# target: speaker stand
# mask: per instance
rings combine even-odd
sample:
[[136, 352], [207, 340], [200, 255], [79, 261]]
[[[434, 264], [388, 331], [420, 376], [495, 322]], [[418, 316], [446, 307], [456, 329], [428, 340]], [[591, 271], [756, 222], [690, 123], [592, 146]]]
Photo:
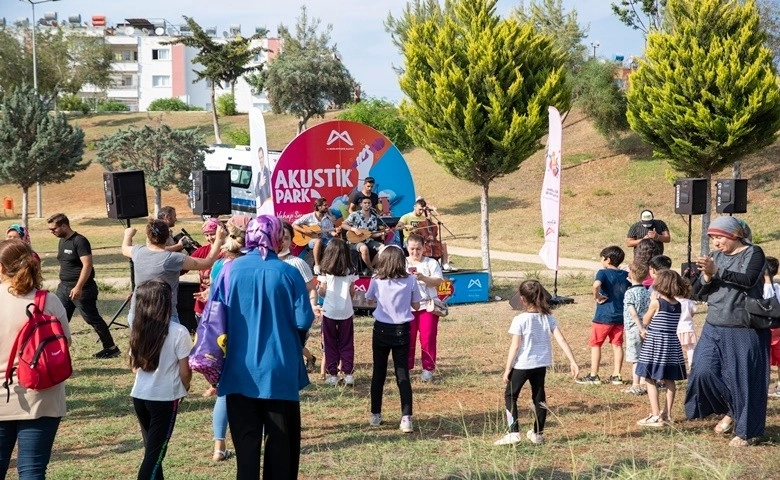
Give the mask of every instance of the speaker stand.
[[[129, 304], [131, 300], [135, 287], [134, 264], [132, 257], [129, 261], [131, 287], [130, 292], [126, 299], [113, 316], [108, 325], [109, 330], [112, 325], [123, 328], [129, 328], [129, 324], [124, 324], [117, 322], [118, 317]], [[126, 221], [126, 227], [129, 228], [131, 227], [130, 219], [128, 218]]]
[[574, 298], [568, 297], [558, 296], [557, 292], [558, 272], [559, 271], [555, 270], [554, 279], [554, 289], [553, 294], [549, 300], [550, 305], [554, 308], [560, 305], [570, 304], [574, 304]]

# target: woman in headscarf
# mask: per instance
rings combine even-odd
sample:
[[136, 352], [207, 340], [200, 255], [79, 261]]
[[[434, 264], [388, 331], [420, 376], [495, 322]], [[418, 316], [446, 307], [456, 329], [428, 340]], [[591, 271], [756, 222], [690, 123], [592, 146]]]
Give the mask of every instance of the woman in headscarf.
[[[13, 224], [8, 227], [6, 234], [6, 239], [19, 239], [31, 246], [31, 242], [29, 232], [30, 230], [19, 224]], [[32, 257], [40, 263], [40, 258], [38, 254], [34, 251], [32, 251]]]
[[314, 315], [305, 283], [297, 270], [277, 257], [283, 235], [282, 221], [273, 216], [261, 215], [248, 223], [245, 239], [244, 255], [224, 265], [220, 277], [211, 287], [212, 300], [224, 303], [227, 308], [227, 322], [228, 352], [218, 386], [218, 395], [226, 395], [229, 426], [236, 452], [238, 479], [260, 479], [260, 449], [265, 437], [265, 447], [262, 478], [297, 478], [300, 454], [301, 421], [299, 391], [310, 383], [303, 363], [300, 333], [310, 328]]
[[686, 394], [685, 411], [688, 419], [703, 418], [713, 414], [725, 415], [714, 428], [717, 434], [735, 433], [729, 445], [737, 447], [754, 444], [764, 434], [767, 406], [767, 393], [769, 378], [769, 353], [770, 331], [751, 329], [744, 306], [746, 296], [761, 298], [765, 255], [761, 248], [752, 244], [749, 226], [737, 218], [725, 216], [714, 219], [707, 232], [715, 249], [711, 256], [702, 256], [696, 261], [701, 274], [693, 286], [693, 298], [707, 302], [708, 308], [705, 325], [695, 350]]

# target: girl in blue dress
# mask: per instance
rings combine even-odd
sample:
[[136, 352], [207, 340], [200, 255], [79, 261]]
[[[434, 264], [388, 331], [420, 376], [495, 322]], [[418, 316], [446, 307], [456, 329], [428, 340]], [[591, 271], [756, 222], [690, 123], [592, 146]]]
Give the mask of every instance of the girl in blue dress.
[[689, 284], [674, 270], [662, 270], [657, 273], [653, 286], [654, 291], [647, 311], [643, 319], [646, 329], [645, 338], [640, 352], [636, 370], [638, 376], [659, 381], [666, 387], [665, 402], [663, 410], [660, 405], [657, 382], [648, 382], [647, 386], [651, 412], [648, 416], [638, 421], [638, 425], [645, 427], [659, 427], [671, 422], [670, 416], [676, 393], [676, 380], [687, 379], [686, 364], [680, 343], [676, 333], [681, 313], [681, 305], [674, 297], [687, 297], [689, 293]]

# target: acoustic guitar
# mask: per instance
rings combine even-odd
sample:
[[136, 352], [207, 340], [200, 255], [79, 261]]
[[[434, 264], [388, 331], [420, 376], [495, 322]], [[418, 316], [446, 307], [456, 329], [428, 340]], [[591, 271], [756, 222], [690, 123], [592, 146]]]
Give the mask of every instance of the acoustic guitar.
[[305, 233], [300, 232], [294, 228], [293, 233], [292, 243], [300, 247], [306, 247], [310, 241], [320, 235], [321, 229], [320, 225], [313, 225], [309, 226], [303, 225], [297, 225], [297, 227], [305, 231]]
[[358, 233], [353, 232], [351, 229], [346, 231], [346, 235], [347, 241], [353, 244], [363, 242], [371, 238], [372, 232], [366, 229], [358, 229]]

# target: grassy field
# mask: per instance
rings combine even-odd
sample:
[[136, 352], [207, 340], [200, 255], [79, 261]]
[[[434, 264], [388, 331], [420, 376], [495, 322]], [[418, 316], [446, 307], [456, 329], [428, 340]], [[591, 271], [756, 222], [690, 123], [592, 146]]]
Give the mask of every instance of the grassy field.
[[[349, 479], [520, 479], [776, 478], [780, 460], [773, 447], [780, 439], [780, 404], [770, 402], [766, 442], [758, 447], [740, 450], [727, 448], [728, 438], [711, 433], [716, 420], [688, 422], [682, 419], [682, 382], [672, 428], [643, 432], [635, 423], [649, 412], [648, 398], [628, 396], [618, 386], [579, 386], [566, 377], [566, 359], [556, 350], [556, 365], [548, 377], [548, 444], [538, 447], [525, 443], [505, 449], [491, 445], [504, 432], [502, 371], [509, 338], [506, 332], [513, 314], [506, 301], [454, 306], [440, 327], [438, 381], [433, 384], [413, 383], [415, 398], [415, 434], [403, 435], [398, 431], [399, 401], [394, 381], [389, 377], [385, 393], [386, 426], [369, 429], [370, 318], [358, 318], [356, 325], [356, 388], [325, 387], [316, 374], [302, 396], [304, 430], [300, 478]], [[565, 121], [561, 257], [595, 259], [603, 246], [623, 243], [627, 231], [643, 208], [650, 208], [669, 225], [674, 240], [666, 250], [677, 264], [685, 262], [688, 218], [673, 214], [673, 189], [668, 166], [639, 149], [620, 154], [609, 149], [586, 121], [576, 111]], [[142, 456], [140, 433], [128, 398], [133, 379], [124, 358], [100, 361], [90, 358], [98, 348], [95, 335], [77, 315], [73, 321], [76, 374], [67, 384], [69, 413], [59, 429], [49, 479], [132, 479]], [[119, 252], [124, 223], [105, 218], [100, 166], [95, 164], [65, 184], [43, 187], [44, 217], [61, 210], [70, 215], [75, 229], [88, 236], [93, 244], [98, 280], [128, 277], [128, 264]], [[491, 184], [491, 245], [493, 249], [535, 254], [543, 243], [538, 202], [543, 170], [540, 152], [522, 164], [518, 171]], [[424, 152], [417, 149], [405, 154], [419, 192], [438, 208], [449, 244], [473, 248], [479, 247], [479, 188], [449, 176]], [[235, 461], [213, 464], [210, 419], [213, 400], [199, 397], [207, 384], [198, 377], [181, 412], [165, 464], [168, 479], [225, 479], [234, 477]], [[778, 166], [779, 145], [773, 145], [743, 163], [743, 177], [749, 180], [749, 212], [745, 215], [759, 243], [769, 255], [780, 253]], [[555, 312], [583, 370], [588, 362], [587, 337], [594, 307], [588, 295], [593, 274], [585, 271], [562, 274], [559, 281], [560, 293], [574, 297], [576, 303], [558, 308]], [[94, 158], [93, 141], [119, 128], [156, 121], [145, 114], [87, 116], [74, 119], [87, 130], [87, 158]], [[57, 279], [56, 240], [46, 229], [45, 219], [31, 219], [33, 247], [42, 255], [45, 279]], [[267, 118], [270, 147], [281, 149], [295, 133], [295, 119], [270, 114]], [[187, 209], [184, 194], [164, 191], [162, 203], [176, 206], [184, 228], [197, 233], [199, 222]], [[165, 114], [164, 121], [176, 127], [196, 126], [209, 136], [211, 127], [206, 113]], [[539, 277], [550, 287], [549, 274], [541, 265], [493, 262], [494, 271], [514, 271], [521, 277]], [[103, 284], [99, 308], [108, 319], [117, 310], [128, 292]], [[18, 220], [21, 203], [18, 187], [0, 184], [0, 197], [13, 197], [17, 212], [0, 220], [4, 226]], [[518, 280], [497, 279], [490, 297], [510, 298]], [[532, 423], [529, 395], [523, 391], [524, 429]], [[693, 254], [698, 253], [700, 219], [693, 217]], [[245, 115], [223, 120], [223, 124], [247, 128]], [[479, 267], [479, 260], [459, 257], [453, 261], [461, 267]], [[127, 330], [116, 329], [117, 342], [126, 352]], [[610, 357], [605, 349], [602, 368], [608, 368]], [[702, 313], [695, 318], [701, 327]]]

